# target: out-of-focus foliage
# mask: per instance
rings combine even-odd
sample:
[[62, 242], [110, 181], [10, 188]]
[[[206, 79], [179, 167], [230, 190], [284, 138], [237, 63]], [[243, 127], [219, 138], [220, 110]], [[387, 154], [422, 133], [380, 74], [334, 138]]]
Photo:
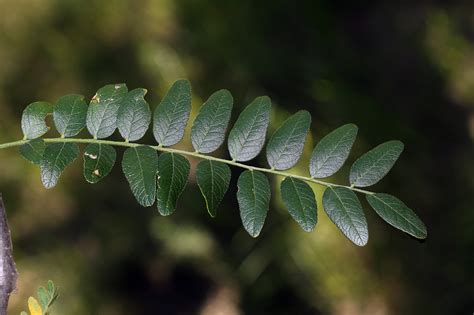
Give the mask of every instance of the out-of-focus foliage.
[[[148, 86], [159, 92], [148, 96], [153, 108], [171, 82], [184, 76], [197, 83], [193, 91], [196, 101], [223, 87], [232, 89], [237, 112], [256, 95], [268, 94], [275, 102], [271, 131], [296, 109], [304, 108], [312, 114], [315, 139], [309, 138], [310, 148], [333, 128], [351, 121], [364, 128], [354, 146], [355, 157], [388, 138], [400, 138], [408, 147], [389, 180], [377, 184], [378, 191], [391, 191], [417, 210], [432, 232], [428, 241], [422, 244], [387, 228], [377, 216], [367, 213], [371, 233], [379, 236], [363, 249], [352, 246], [328, 221], [328, 217], [321, 211], [316, 229], [309, 234], [299, 230], [277, 195], [262, 237], [254, 241], [234, 223], [239, 219], [233, 191], [224, 198], [216, 220], [208, 220], [197, 185], [189, 185], [176, 215], [164, 218], [137, 205], [125, 185], [113, 185], [123, 175], [117, 166], [101, 186], [84, 183], [80, 166], [68, 168], [64, 183], [48, 193], [40, 185], [36, 168], [17, 158], [16, 152], [0, 151], [0, 189], [7, 205], [19, 273], [18, 293], [12, 297], [10, 312], [18, 315], [33, 288], [48, 278], [54, 278], [64, 294], [54, 307], [57, 314], [138, 314], [158, 312], [165, 314], [451, 314], [472, 312], [474, 225], [474, 200], [473, 157], [474, 121], [471, 73], [474, 53], [472, 3], [452, 0], [449, 5], [430, 2], [403, 4], [382, 1], [341, 6], [329, 1], [279, 1], [89, 0], [1, 0], [0, 5], [0, 143], [23, 137], [18, 125], [23, 107], [35, 100], [55, 100], [70, 91], [83, 91], [92, 98], [96, 87], [111, 82], [127, 82], [130, 88]], [[192, 104], [191, 120], [195, 118], [200, 100]], [[311, 150], [304, 148], [302, 160], [309, 161]], [[333, 180], [350, 172], [345, 166]], [[189, 139], [179, 145], [191, 150]], [[192, 160], [191, 173], [196, 171], [197, 161]], [[317, 196], [322, 196], [321, 188], [314, 187]], [[296, 167], [295, 173], [308, 172]], [[275, 180], [272, 191], [280, 185]]]
[[[57, 299], [59, 295], [58, 290], [54, 284], [51, 280], [49, 280], [46, 287], [39, 287], [37, 291], [38, 299], [34, 297], [30, 296], [28, 299], [28, 306], [30, 315], [47, 315], [51, 314], [51, 308]], [[28, 315], [26, 312], [22, 311], [19, 315]]]

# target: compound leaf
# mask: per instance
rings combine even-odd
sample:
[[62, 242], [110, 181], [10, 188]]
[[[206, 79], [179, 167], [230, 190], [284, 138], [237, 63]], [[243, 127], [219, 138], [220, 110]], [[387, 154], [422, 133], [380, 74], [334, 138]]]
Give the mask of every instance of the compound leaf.
[[242, 111], [229, 134], [228, 145], [229, 152], [233, 160], [238, 161], [247, 161], [252, 159], [258, 155], [264, 145], [266, 133], [269, 121], [271, 106], [271, 101], [269, 97], [266, 96], [256, 97], [256, 99]]
[[149, 127], [151, 119], [151, 111], [149, 106], [144, 97], [147, 92], [147, 89], [138, 88], [130, 91], [124, 99], [118, 111], [117, 124], [119, 131], [123, 138], [127, 141], [136, 141], [143, 137]]
[[238, 187], [237, 196], [240, 212], [242, 222], [245, 229], [252, 237], [257, 237], [260, 233], [263, 227], [269, 208], [271, 193], [270, 185], [266, 176], [262, 172], [246, 170], [241, 174], [238, 180]]
[[185, 80], [177, 80], [170, 89], [154, 112], [153, 123], [153, 131], [156, 141], [160, 144], [166, 146], [170, 146], [179, 142], [183, 137], [186, 125], [188, 121], [191, 109], [191, 86], [189, 81]]
[[87, 182], [92, 183], [96, 183], [109, 174], [113, 167], [115, 163], [116, 159], [116, 151], [112, 146], [104, 144], [89, 144], [86, 148], [84, 152], [84, 176]]
[[267, 161], [272, 168], [279, 170], [285, 170], [290, 168], [297, 163], [302, 153], [307, 133], [308, 133], [311, 122], [311, 116], [308, 111], [301, 110], [288, 118], [273, 134], [267, 146], [266, 152], [267, 154]]
[[359, 200], [353, 191], [344, 187], [328, 187], [325, 191], [323, 197], [323, 205], [326, 213], [333, 222], [342, 232], [345, 236], [355, 244], [359, 246], [365, 246], [368, 240], [368, 228], [366, 219]]
[[29, 141], [21, 146], [19, 150], [21, 155], [27, 160], [32, 163], [40, 166], [46, 146], [46, 145], [42, 139], [34, 139], [30, 141]]
[[107, 85], [99, 89], [91, 101], [88, 109], [86, 122], [88, 131], [94, 138], [99, 139], [107, 138], [113, 134], [117, 127], [117, 114], [124, 97], [127, 95], [128, 90], [126, 84], [110, 84], [112, 85]]
[[44, 102], [34, 102], [26, 107], [23, 112], [21, 122], [21, 126], [25, 139], [34, 139], [39, 137], [45, 134], [50, 128], [46, 124], [45, 120], [46, 116], [53, 113], [53, 107], [50, 103]]
[[348, 157], [358, 132], [358, 127], [353, 124], [347, 124], [338, 128], [327, 135], [317, 144], [313, 151], [310, 162], [310, 173], [312, 178], [325, 178], [330, 176], [337, 172], [343, 165]]
[[129, 148], [124, 152], [122, 163], [122, 169], [126, 178], [130, 185], [133, 194], [139, 203], [141, 205], [147, 207], [154, 204], [156, 196], [156, 176], [158, 169], [158, 155], [155, 150], [147, 146], [139, 146], [135, 147]]
[[54, 108], [53, 114], [53, 118], [56, 128], [62, 137], [71, 137], [76, 135], [84, 128], [86, 124], [87, 106], [82, 95], [71, 94], [61, 97], [57, 102]]
[[194, 149], [199, 152], [204, 153], [209, 153], [215, 150], [224, 142], [225, 134], [231, 115], [233, 100], [231, 93], [226, 90], [219, 90], [211, 95], [207, 101], [202, 106], [193, 124], [191, 131], [191, 138]]
[[158, 162], [158, 175], [157, 198], [157, 206], [160, 214], [164, 216], [170, 215], [175, 211], [178, 198], [179, 198], [185, 187], [188, 179], [190, 168], [190, 164], [188, 160], [181, 155], [174, 153], [164, 153], [160, 155]]
[[368, 187], [380, 181], [391, 169], [403, 150], [404, 146], [403, 143], [397, 140], [393, 140], [381, 144], [363, 155], [356, 160], [352, 166], [350, 172], [350, 184], [357, 187]]
[[427, 236], [427, 230], [424, 224], [413, 211], [409, 208], [399, 199], [391, 195], [383, 193], [374, 193], [366, 196], [366, 199], [379, 216], [388, 223], [398, 229], [420, 239], [425, 239]]
[[40, 164], [41, 174], [41, 179], [43, 184], [47, 189], [52, 188], [56, 185], [62, 172], [69, 165], [76, 159], [79, 154], [79, 147], [74, 143], [63, 142], [59, 143], [52, 143], [47, 145], [44, 152], [43, 157]]
[[301, 180], [290, 177], [286, 177], [281, 183], [280, 187], [283, 201], [288, 209], [290, 214], [297, 223], [307, 232], [312, 231], [316, 225], [317, 221], [317, 206], [314, 193], [310, 186]]
[[207, 209], [211, 217], [215, 217], [216, 215], [218, 206], [222, 200], [229, 186], [231, 175], [231, 170], [226, 164], [221, 162], [208, 160], [203, 160], [198, 165], [196, 173], [197, 179], [197, 183], [205, 200]]

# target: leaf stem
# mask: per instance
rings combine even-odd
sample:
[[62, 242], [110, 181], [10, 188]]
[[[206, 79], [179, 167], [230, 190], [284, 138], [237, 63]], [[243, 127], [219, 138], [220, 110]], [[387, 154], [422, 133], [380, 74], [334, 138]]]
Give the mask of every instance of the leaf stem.
[[[129, 147], [136, 147], [144, 145], [152, 148], [157, 151], [181, 154], [198, 158], [220, 162], [245, 169], [258, 171], [275, 175], [294, 178], [328, 187], [344, 187], [357, 192], [370, 195], [375, 193], [349, 186], [331, 183], [312, 178], [276, 170], [242, 164], [233, 160], [228, 160], [194, 152], [171, 148], [160, 145], [153, 146], [144, 144], [126, 142], [97, 139], [65, 138], [43, 138], [44, 143], [59, 143], [64, 142], [90, 144], [90, 143], [97, 144], [105, 144], [114, 146]], [[0, 149], [3, 149], [13, 147], [20, 146], [28, 142], [30, 140], [21, 140], [13, 142], [0, 144]]]

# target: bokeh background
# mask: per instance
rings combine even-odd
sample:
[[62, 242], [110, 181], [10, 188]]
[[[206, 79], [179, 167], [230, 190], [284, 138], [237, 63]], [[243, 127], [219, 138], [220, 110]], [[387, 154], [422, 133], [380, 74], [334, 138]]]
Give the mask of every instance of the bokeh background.
[[[233, 169], [233, 181], [216, 219], [209, 218], [192, 174], [174, 216], [160, 217], [155, 207], [143, 208], [136, 203], [118, 164], [110, 176], [94, 186], [84, 182], [80, 158], [66, 171], [57, 187], [47, 192], [41, 185], [38, 169], [21, 158], [14, 149], [0, 151], [0, 187], [8, 211], [19, 273], [18, 291], [11, 299], [10, 314], [17, 314], [26, 307], [27, 297], [50, 278], [60, 286], [61, 295], [53, 314], [83, 315], [166, 314], [234, 315], [243, 314], [473, 314], [474, 305], [474, 5], [469, 1], [418, 1], [407, 3], [376, 1], [340, 5], [333, 1], [106, 0], [0, 0], [0, 143], [21, 139], [20, 118], [23, 107], [36, 100], [54, 101], [63, 94], [80, 93], [90, 99], [98, 88], [109, 83], [126, 82], [129, 88], [144, 87], [150, 91], [146, 97], [153, 109], [175, 79], [189, 78], [193, 86], [193, 118], [202, 102], [215, 90], [229, 88], [235, 99], [234, 118], [253, 97], [266, 94], [274, 100], [270, 132], [290, 114], [301, 108], [313, 113], [312, 136], [308, 138], [303, 159], [292, 171], [304, 175], [311, 148], [325, 134], [344, 123], [353, 122], [361, 128], [349, 162], [384, 140], [399, 139], [406, 143], [406, 150], [389, 175], [372, 189], [394, 194], [411, 206], [428, 226], [428, 239], [421, 243], [387, 225], [364, 204], [369, 223], [370, 241], [363, 249], [350, 244], [319, 209], [319, 222], [314, 233], [303, 233], [284, 208], [277, 189], [280, 178], [272, 178], [274, 199], [261, 237], [253, 240], [241, 227], [235, 195], [239, 170]], [[347, 166], [329, 180], [347, 183]], [[263, 153], [252, 164], [267, 166]], [[225, 145], [215, 155], [228, 158]], [[191, 149], [188, 137], [177, 146]], [[314, 187], [319, 203], [323, 189]], [[150, 134], [142, 141], [152, 143], [154, 138]], [[193, 172], [198, 161], [192, 160]]]

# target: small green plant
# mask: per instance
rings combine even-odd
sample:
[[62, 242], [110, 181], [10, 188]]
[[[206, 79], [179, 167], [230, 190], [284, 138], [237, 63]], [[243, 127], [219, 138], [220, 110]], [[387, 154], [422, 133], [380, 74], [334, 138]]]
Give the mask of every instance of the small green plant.
[[[37, 293], [38, 299], [32, 296], [29, 297], [28, 302], [28, 306], [30, 315], [47, 315], [51, 314], [51, 307], [58, 297], [59, 295], [57, 288], [50, 279], [47, 284], [47, 288], [43, 287], [42, 286], [38, 288]], [[28, 315], [28, 313], [23, 311], [20, 315]]]
[[[312, 231], [317, 223], [317, 206], [314, 193], [308, 183], [323, 185], [327, 187], [323, 195], [323, 206], [328, 216], [349, 240], [362, 247], [368, 240], [368, 226], [361, 204], [355, 193], [364, 194], [372, 208], [389, 224], [417, 238], [423, 239], [427, 237], [426, 227], [413, 211], [397, 198], [388, 194], [371, 192], [363, 189], [380, 181], [390, 170], [405, 147], [400, 141], [389, 141], [381, 144], [358, 158], [351, 167], [348, 186], [320, 180], [334, 174], [342, 167], [349, 155], [358, 131], [354, 124], [347, 124], [326, 135], [315, 147], [310, 160], [309, 176], [294, 175], [286, 171], [298, 163], [311, 123], [311, 115], [306, 111], [299, 111], [290, 117], [274, 132], [265, 150], [269, 168], [251, 166], [243, 163], [256, 157], [264, 146], [271, 109], [271, 100], [266, 96], [258, 97], [245, 108], [230, 131], [228, 141], [229, 160], [208, 155], [223, 144], [233, 105], [232, 95], [226, 90], [217, 91], [203, 104], [192, 125], [191, 138], [194, 152], [169, 147], [181, 141], [190, 115], [191, 107], [191, 84], [185, 79], [174, 83], [153, 114], [144, 98], [147, 90], [141, 88], [128, 91], [125, 84], [107, 85], [98, 90], [88, 107], [82, 95], [67, 95], [60, 98], [55, 105], [45, 102], [32, 103], [24, 111], [21, 124], [24, 135], [22, 140], [0, 145], [0, 149], [18, 146], [23, 157], [40, 167], [42, 184], [47, 188], [54, 187], [64, 169], [78, 157], [80, 152], [78, 144], [87, 144], [83, 154], [85, 180], [96, 184], [111, 171], [117, 158], [115, 146], [126, 147], [122, 161], [122, 168], [133, 194], [142, 206], [151, 206], [156, 202], [159, 213], [165, 216], [175, 212], [178, 199], [186, 185], [191, 165], [185, 156], [203, 159], [197, 167], [197, 182], [205, 200], [208, 212], [213, 218], [229, 186], [231, 174], [229, 165], [245, 169], [238, 179], [237, 199], [244, 228], [253, 237], [257, 237], [261, 231], [268, 212], [271, 195], [270, 183], [264, 173], [285, 177], [280, 186], [282, 198], [291, 215], [305, 231]], [[50, 129], [44, 120], [50, 114], [61, 137], [41, 138]], [[152, 128], [157, 145], [135, 143], [145, 135], [153, 119]], [[123, 141], [105, 140], [118, 129]], [[86, 126], [92, 138], [75, 138]]]

